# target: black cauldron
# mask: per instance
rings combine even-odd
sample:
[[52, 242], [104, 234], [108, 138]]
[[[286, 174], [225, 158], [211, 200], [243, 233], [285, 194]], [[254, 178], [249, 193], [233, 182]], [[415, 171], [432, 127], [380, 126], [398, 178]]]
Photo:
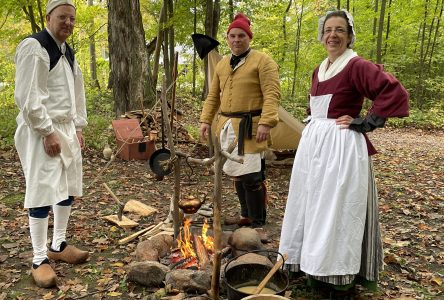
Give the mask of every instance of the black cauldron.
[[[227, 289], [227, 294], [228, 300], [238, 300], [251, 295], [243, 292], [237, 289], [246, 286], [258, 286], [272, 268], [266, 265], [249, 263], [237, 265], [230, 268], [230, 263], [236, 260], [243, 255], [250, 253], [266, 252], [270, 253], [274, 253], [281, 256], [281, 260], [283, 257], [279, 252], [268, 250], [256, 250], [258, 251], [253, 251], [242, 254], [232, 259], [225, 265], [224, 272], [224, 279]], [[266, 287], [275, 291], [277, 295], [284, 295], [289, 283], [288, 279], [288, 275], [286, 271], [284, 271], [283, 267], [274, 274], [266, 285]]]

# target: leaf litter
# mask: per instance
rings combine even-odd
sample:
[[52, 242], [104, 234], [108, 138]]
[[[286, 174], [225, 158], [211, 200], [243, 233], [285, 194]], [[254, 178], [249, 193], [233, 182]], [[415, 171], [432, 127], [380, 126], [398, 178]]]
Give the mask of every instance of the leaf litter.
[[[139, 239], [120, 246], [117, 241], [135, 231], [166, 220], [170, 200], [173, 194], [174, 178], [166, 176], [163, 181], [157, 181], [144, 162], [115, 160], [105, 171], [106, 162], [98, 152], [86, 150], [84, 159], [85, 195], [75, 200], [68, 232], [68, 241], [90, 251], [91, 259], [83, 265], [71, 266], [61, 263], [53, 264], [59, 277], [59, 287], [50, 290], [37, 288], [33, 283], [30, 274], [30, 266], [32, 253], [27, 225], [27, 212], [23, 209], [24, 179], [16, 152], [0, 153], [0, 299], [107, 299], [126, 298], [143, 299], [148, 294], [155, 292], [126, 281], [126, 266], [134, 260], [133, 253]], [[385, 256], [385, 265], [380, 277], [378, 292], [373, 293], [360, 288], [359, 293], [365, 299], [437, 299], [444, 296], [444, 242], [443, 238], [444, 204], [444, 131], [429, 131], [414, 129], [385, 128], [370, 134], [370, 138], [380, 153], [373, 158], [379, 195], [379, 206]], [[269, 202], [268, 223], [265, 227], [271, 238], [270, 248], [277, 249], [291, 170], [291, 166], [280, 165], [267, 167]], [[138, 219], [139, 226], [130, 231], [126, 231], [105, 221], [101, 217], [117, 213], [118, 208], [115, 202], [100, 186], [105, 181], [123, 201], [134, 199], [156, 208], [159, 213]], [[205, 168], [195, 167], [191, 180], [196, 184], [182, 186], [182, 194], [192, 194], [198, 191], [210, 191], [213, 185], [211, 171]], [[222, 207], [225, 215], [237, 215], [239, 207], [231, 181], [224, 176]], [[180, 146], [182, 151], [195, 154], [199, 146], [188, 143]], [[100, 172], [101, 176], [93, 186], [89, 185]], [[200, 153], [204, 158], [207, 153]]]

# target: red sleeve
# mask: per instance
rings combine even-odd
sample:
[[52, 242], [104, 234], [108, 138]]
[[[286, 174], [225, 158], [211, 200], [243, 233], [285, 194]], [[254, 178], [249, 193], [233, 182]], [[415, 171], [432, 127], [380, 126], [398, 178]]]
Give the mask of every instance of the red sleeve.
[[359, 92], [367, 98], [373, 101], [373, 106], [369, 109], [368, 114], [377, 115], [377, 116], [386, 118], [391, 117], [405, 117], [409, 115], [409, 94], [399, 81], [393, 75], [384, 72], [382, 65], [377, 65], [364, 59], [358, 59], [353, 66], [351, 73], [351, 79]]

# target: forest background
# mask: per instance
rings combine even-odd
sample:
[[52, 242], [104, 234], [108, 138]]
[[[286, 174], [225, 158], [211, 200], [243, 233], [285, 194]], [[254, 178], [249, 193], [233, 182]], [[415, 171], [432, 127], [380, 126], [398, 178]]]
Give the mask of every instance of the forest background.
[[[246, 1], [222, 0], [190, 0], [186, 1], [160, 0], [107, 0], [76, 0], [77, 12], [76, 29], [68, 41], [74, 49], [84, 75], [88, 103], [89, 125], [86, 133], [89, 146], [101, 148], [110, 138], [101, 134], [109, 125], [111, 120], [131, 109], [152, 108], [156, 102], [156, 91], [160, 90], [165, 80], [168, 87], [172, 82], [177, 52], [178, 62], [177, 94], [191, 102], [197, 112], [200, 108], [206, 92], [205, 77], [205, 61], [196, 56], [191, 37], [194, 32], [207, 34], [220, 41], [219, 54], [230, 53], [225, 41], [226, 29], [236, 12], [243, 12], [251, 18], [254, 35], [252, 47], [270, 54], [279, 65], [283, 95], [282, 106], [299, 119], [304, 118], [311, 73], [326, 55], [322, 45], [316, 40], [318, 19], [328, 10], [339, 8], [348, 9], [354, 16], [357, 39], [354, 48], [358, 54], [377, 63], [384, 64], [385, 70], [395, 75], [404, 85], [411, 95], [411, 117], [390, 122], [395, 126], [412, 126], [424, 128], [444, 128], [444, 38], [442, 29], [444, 0], [290, 0]], [[14, 55], [16, 46], [23, 38], [45, 27], [44, 14], [46, 0], [3, 0], [0, 9], [0, 127], [0, 148], [10, 148], [13, 144], [16, 116], [18, 111], [14, 102]], [[198, 119], [195, 126], [188, 128], [191, 134], [197, 134]]]

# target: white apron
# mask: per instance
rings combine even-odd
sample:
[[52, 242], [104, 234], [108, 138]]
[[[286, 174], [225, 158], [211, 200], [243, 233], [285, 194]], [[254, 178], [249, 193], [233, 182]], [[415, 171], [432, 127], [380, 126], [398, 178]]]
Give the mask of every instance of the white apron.
[[368, 188], [368, 155], [366, 143], [363, 135], [348, 129], [340, 129], [333, 119], [327, 119], [327, 112], [332, 95], [311, 96], [310, 103], [312, 118], [309, 124], [304, 129], [294, 162], [281, 235], [279, 251], [288, 254], [287, 264], [300, 264], [301, 270], [308, 274], [321, 276], [355, 274], [359, 272], [361, 260], [361, 251], [366, 214], [366, 208]]
[[[247, 174], [258, 172], [261, 170], [261, 153], [246, 153], [242, 156], [238, 155], [238, 143], [235, 147], [231, 153], [234, 157], [243, 159], [243, 163], [238, 163], [238, 162], [227, 159], [223, 166], [223, 171], [228, 175], [234, 177], [241, 176]], [[236, 135], [233, 128], [232, 123], [230, 118], [225, 123], [222, 129], [220, 134], [220, 138], [221, 148], [227, 152], [230, 146], [236, 139]]]
[[[74, 122], [74, 118], [76, 114], [75, 93], [75, 85], [73, 72], [66, 58], [62, 56], [55, 67], [49, 73], [47, 83], [47, 92], [43, 87], [40, 95], [38, 85], [31, 82], [30, 93], [35, 93], [31, 96], [23, 97], [23, 91], [16, 92], [16, 97], [20, 107], [20, 112], [17, 118], [17, 129], [15, 135], [15, 145], [20, 158], [26, 182], [25, 208], [39, 207], [53, 205], [68, 198], [68, 196], [82, 196], [82, 161], [80, 145], [76, 135], [76, 128]], [[39, 105], [45, 106], [44, 111], [52, 121], [52, 125], [61, 142], [61, 153], [55, 157], [51, 157], [44, 152], [43, 136], [29, 125], [32, 115], [26, 113]], [[44, 64], [35, 67], [36, 69], [48, 66]], [[25, 70], [16, 70], [20, 73]]]

